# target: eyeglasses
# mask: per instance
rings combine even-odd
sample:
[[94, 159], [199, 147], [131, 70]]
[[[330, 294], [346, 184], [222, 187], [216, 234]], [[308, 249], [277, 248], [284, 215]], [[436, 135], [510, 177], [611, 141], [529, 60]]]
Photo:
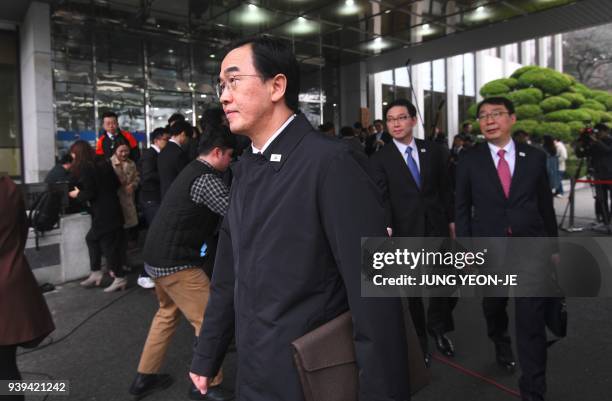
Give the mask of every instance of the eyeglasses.
[[505, 114], [511, 114], [507, 111], [493, 111], [493, 112], [486, 114], [482, 114], [478, 116], [478, 120], [481, 121], [486, 121], [490, 118], [496, 120], [498, 119]]
[[397, 118], [390, 117], [386, 119], [387, 123], [392, 124], [397, 121], [398, 122], [402, 123], [407, 121], [410, 117], [409, 115], [403, 115], [396, 117]]
[[229, 76], [226, 81], [219, 80], [219, 81], [215, 86], [216, 93], [219, 99], [225, 90], [226, 89], [232, 91], [236, 90], [239, 81], [241, 77], [261, 77], [261, 75], [245, 74], [235, 75]]

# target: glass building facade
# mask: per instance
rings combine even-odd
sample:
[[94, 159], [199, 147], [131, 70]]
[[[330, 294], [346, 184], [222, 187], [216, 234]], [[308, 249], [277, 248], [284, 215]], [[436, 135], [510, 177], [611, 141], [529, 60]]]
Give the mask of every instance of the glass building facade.
[[0, 96], [0, 173], [16, 178], [22, 175], [23, 166], [21, 152], [22, 147], [20, 101], [18, 43], [18, 36], [16, 31], [0, 31], [0, 92], [3, 96]]

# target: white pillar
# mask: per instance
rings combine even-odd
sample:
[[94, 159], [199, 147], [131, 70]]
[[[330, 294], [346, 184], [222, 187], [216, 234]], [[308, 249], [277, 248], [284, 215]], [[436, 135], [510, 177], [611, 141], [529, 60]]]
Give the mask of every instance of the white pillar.
[[560, 72], [563, 72], [563, 39], [562, 34], [558, 34], [553, 36], [554, 59], [554, 69]]
[[548, 50], [546, 37], [542, 37], [542, 38], [537, 39], [537, 65], [542, 67], [546, 67], [547, 65]]
[[42, 181], [47, 173], [54, 165], [55, 148], [54, 131], [53, 99], [51, 53], [50, 11], [48, 3], [32, 2], [29, 7], [21, 27], [20, 35], [21, 91], [24, 167], [24, 182], [29, 183]]
[[479, 92], [481, 87], [485, 84], [485, 75], [483, 70], [484, 68], [484, 61], [485, 51], [477, 51], [475, 54], [475, 60], [476, 82], [476, 100], [479, 101], [483, 99]]
[[458, 119], [459, 111], [459, 105], [458, 98], [459, 88], [456, 87], [455, 70], [462, 66], [462, 56], [452, 57], [446, 59], [446, 88], [447, 100], [446, 105], [448, 130], [447, 137], [449, 147], [452, 146], [452, 140], [454, 136], [459, 133], [459, 123]]
[[423, 83], [426, 78], [424, 75], [427, 71], [426, 69], [422, 68], [422, 64], [412, 66], [412, 81], [414, 90], [414, 94], [416, 98], [412, 100], [420, 111], [421, 116], [417, 115], [418, 121], [416, 128], [413, 132], [415, 137], [422, 139], [425, 137], [425, 132], [423, 127], [424, 121], [421, 119], [425, 117], [424, 116], [425, 107], [424, 102], [424, 94]]

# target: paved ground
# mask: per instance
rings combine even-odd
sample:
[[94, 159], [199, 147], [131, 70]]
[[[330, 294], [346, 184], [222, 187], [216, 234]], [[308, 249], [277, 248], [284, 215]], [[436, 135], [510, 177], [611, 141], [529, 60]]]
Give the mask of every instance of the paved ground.
[[[47, 400], [131, 400], [127, 390], [134, 376], [140, 353], [152, 317], [156, 309], [156, 299], [153, 291], [134, 286], [126, 292], [106, 294], [99, 289], [85, 290], [75, 282], [58, 287], [56, 291], [45, 294], [58, 328], [45, 343], [51, 345], [19, 357], [19, 364], [25, 378], [34, 379], [53, 378], [70, 380], [72, 387], [70, 397], [49, 396]], [[548, 401], [601, 401], [610, 399], [612, 343], [612, 299], [569, 299], [568, 306], [571, 321], [568, 337], [550, 348], [548, 379], [549, 388]], [[457, 355], [452, 361], [455, 366], [434, 359], [432, 366], [433, 382], [414, 397], [414, 401], [441, 401], [474, 400], [495, 401], [518, 400], [515, 396], [498, 386], [504, 386], [509, 390], [516, 390], [518, 373], [511, 375], [500, 370], [494, 363], [494, 350], [486, 335], [479, 300], [473, 299], [461, 299], [455, 313], [457, 330], [450, 336], [455, 340]], [[174, 386], [145, 399], [164, 401], [185, 400], [189, 382], [187, 377], [194, 331], [184, 320], [179, 327], [168, 353], [164, 371], [172, 374], [176, 380]], [[576, 225], [586, 225], [592, 221], [592, 202], [589, 188], [579, 191], [577, 199]], [[225, 364], [226, 386], [231, 389], [235, 378], [235, 351], [227, 355]], [[557, 214], [562, 214], [566, 199], [556, 199]], [[43, 397], [28, 397], [27, 400], [41, 400]], [[492, 383], [474, 376], [482, 375]], [[587, 232], [575, 235], [592, 235]]]

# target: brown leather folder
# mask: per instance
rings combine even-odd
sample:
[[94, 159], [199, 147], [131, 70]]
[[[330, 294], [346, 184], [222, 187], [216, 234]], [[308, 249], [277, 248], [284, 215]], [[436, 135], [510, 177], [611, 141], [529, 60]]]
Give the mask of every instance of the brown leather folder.
[[[294, 349], [294, 359], [301, 382], [306, 401], [358, 401], [358, 369], [356, 363], [352, 331], [352, 318], [350, 312], [345, 312], [334, 319], [292, 342]], [[405, 318], [408, 347], [409, 370], [408, 378], [412, 395], [428, 384], [430, 380], [430, 371], [425, 367], [423, 355], [409, 313]]]

